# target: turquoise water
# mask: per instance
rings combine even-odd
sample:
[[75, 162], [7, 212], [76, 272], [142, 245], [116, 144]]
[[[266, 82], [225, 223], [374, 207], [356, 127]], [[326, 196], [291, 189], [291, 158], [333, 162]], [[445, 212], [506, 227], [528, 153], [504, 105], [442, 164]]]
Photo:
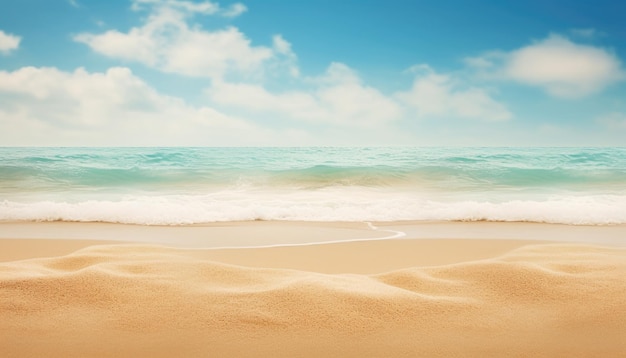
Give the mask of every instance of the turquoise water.
[[180, 224], [241, 220], [386, 221], [397, 220], [474, 220], [550, 222], [572, 224], [609, 224], [626, 223], [626, 148], [395, 148], [0, 148], [0, 220], [51, 220], [119, 222], [145, 224]]

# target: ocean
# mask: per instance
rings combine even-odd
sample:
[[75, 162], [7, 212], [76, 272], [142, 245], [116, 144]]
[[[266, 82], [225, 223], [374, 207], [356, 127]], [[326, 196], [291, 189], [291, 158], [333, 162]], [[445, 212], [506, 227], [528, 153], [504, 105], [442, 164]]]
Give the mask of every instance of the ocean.
[[380, 147], [231, 148], [6, 148], [0, 148], [0, 221], [66, 221], [126, 223], [150, 225], [171, 225], [250, 220], [359, 221], [515, 221], [557, 223], [579, 225], [626, 224], [626, 148], [442, 148]]

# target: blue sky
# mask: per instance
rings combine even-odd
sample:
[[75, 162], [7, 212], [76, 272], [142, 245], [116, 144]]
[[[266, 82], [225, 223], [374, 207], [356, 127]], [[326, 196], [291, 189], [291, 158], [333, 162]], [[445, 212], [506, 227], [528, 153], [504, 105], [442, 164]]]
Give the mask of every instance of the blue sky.
[[626, 28], [621, 17], [626, 11], [626, 3], [615, 1], [514, 1], [320, 0], [312, 1], [254, 0], [242, 2], [167, 0], [24, 0], [0, 3], [0, 145], [140, 145], [186, 145], [217, 146], [270, 145], [564, 146], [626, 145]]

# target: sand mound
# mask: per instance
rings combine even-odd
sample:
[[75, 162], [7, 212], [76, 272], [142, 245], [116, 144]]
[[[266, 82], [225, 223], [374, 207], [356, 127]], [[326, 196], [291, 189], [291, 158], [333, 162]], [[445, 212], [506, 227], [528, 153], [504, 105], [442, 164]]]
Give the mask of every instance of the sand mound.
[[294, 357], [537, 356], [602, 357], [626, 355], [626, 250], [573, 245], [541, 245], [524, 247], [496, 259], [436, 267], [407, 269], [374, 275], [331, 275], [304, 271], [248, 268], [205, 261], [180, 250], [151, 246], [116, 245], [91, 247], [63, 257], [0, 263], [0, 356], [127, 357], [141, 356]]

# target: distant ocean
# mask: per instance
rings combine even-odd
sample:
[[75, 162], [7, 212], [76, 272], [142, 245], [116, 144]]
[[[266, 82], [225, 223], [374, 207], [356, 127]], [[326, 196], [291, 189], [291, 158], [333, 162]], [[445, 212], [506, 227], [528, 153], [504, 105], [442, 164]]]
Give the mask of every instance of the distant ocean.
[[247, 220], [364, 221], [427, 220], [462, 221], [517, 221], [598, 225], [626, 223], [626, 148], [314, 148], [0, 148], [0, 221], [83, 221], [170, 225]]

